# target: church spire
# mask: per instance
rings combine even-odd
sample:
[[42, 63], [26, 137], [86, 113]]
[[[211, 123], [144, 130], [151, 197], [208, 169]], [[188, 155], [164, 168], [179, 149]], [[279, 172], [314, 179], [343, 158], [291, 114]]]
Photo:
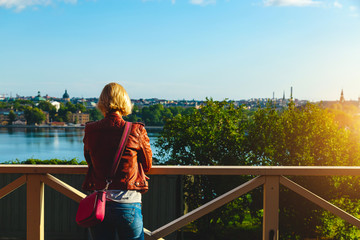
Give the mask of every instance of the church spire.
[[343, 89], [341, 90], [340, 103], [344, 103], [345, 101], [343, 91]]

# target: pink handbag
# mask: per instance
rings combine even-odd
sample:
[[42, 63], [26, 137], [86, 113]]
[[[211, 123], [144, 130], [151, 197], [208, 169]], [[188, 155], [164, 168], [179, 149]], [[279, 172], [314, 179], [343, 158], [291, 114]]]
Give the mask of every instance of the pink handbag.
[[124, 131], [120, 141], [118, 150], [115, 156], [114, 161], [110, 175], [110, 177], [106, 179], [106, 185], [105, 189], [96, 191], [86, 197], [80, 201], [76, 216], [76, 221], [79, 226], [86, 227], [90, 227], [94, 226], [99, 223], [102, 222], [105, 216], [106, 196], [106, 192], [108, 188], [109, 184], [111, 184], [111, 179], [115, 174], [124, 151], [126, 143], [128, 139], [132, 125], [132, 123], [126, 122]]
[[106, 191], [96, 191], [84, 198], [79, 204], [78, 211], [77, 210], [76, 220], [77, 224], [83, 227], [90, 227], [102, 222], [105, 216]]

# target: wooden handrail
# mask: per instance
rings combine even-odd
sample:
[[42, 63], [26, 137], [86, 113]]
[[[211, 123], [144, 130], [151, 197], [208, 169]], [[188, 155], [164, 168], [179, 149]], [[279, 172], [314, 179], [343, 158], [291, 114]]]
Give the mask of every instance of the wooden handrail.
[[[153, 167], [147, 174], [150, 175], [257, 175], [268, 176], [272, 175], [297, 176], [360, 176], [360, 167], [354, 166], [176, 166], [158, 165]], [[23, 164], [19, 165], [13, 164], [0, 164], [0, 173], [11, 173], [34, 174], [86, 174], [87, 170], [87, 165], [41, 165]]]
[[[190, 222], [204, 215], [259, 186], [263, 185], [264, 189], [263, 240], [274, 239], [278, 239], [279, 234], [278, 225], [279, 193], [279, 185], [281, 184], [325, 209], [342, 218], [356, 227], [360, 228], [360, 220], [328, 202], [306, 189], [284, 177], [285, 176], [360, 176], [360, 167], [350, 166], [302, 166], [298, 167], [292, 166], [155, 166], [146, 174], [153, 175], [247, 175], [258, 176], [251, 180], [224, 194], [206, 204], [152, 232], [147, 230], [145, 231], [147, 239], [155, 240], [165, 236], [175, 231]], [[44, 184], [48, 185], [59, 192], [78, 202], [86, 195], [51, 175], [52, 174], [85, 174], [87, 171], [87, 165], [12, 165], [0, 164], [0, 173], [19, 173], [24, 175], [0, 189], [0, 199], [18, 188], [23, 184], [27, 184], [27, 240], [40, 240], [44, 238]]]

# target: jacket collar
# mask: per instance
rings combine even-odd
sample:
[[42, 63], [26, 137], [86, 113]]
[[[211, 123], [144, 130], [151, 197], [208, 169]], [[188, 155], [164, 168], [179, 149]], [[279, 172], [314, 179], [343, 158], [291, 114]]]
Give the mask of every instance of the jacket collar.
[[110, 120], [114, 122], [124, 122], [124, 121], [121, 115], [114, 111], [109, 112], [108, 114], [106, 114], [105, 118]]

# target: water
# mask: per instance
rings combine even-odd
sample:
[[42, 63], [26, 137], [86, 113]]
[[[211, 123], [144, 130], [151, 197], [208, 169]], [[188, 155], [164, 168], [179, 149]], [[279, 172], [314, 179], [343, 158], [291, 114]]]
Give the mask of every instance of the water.
[[[26, 160], [30, 158], [45, 160], [52, 159], [70, 160], [76, 158], [80, 161], [85, 160], [83, 154], [83, 143], [84, 129], [76, 128], [0, 128], [0, 162], [15, 161], [17, 160], [22, 161]], [[148, 133], [153, 152], [156, 153], [156, 149], [154, 146], [158, 133], [148, 131]]]

